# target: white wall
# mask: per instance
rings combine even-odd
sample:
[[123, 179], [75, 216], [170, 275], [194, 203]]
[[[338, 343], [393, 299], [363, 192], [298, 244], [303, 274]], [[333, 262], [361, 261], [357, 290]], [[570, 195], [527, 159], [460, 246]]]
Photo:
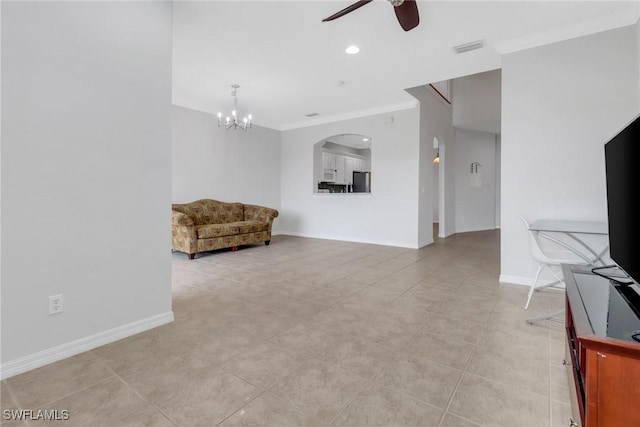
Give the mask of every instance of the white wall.
[[440, 207], [439, 200], [439, 187], [440, 183], [439, 178], [439, 164], [433, 164], [433, 172], [432, 193], [433, 197], [432, 198], [433, 210], [432, 208], [433, 214], [433, 222], [438, 224], [439, 220], [439, 211]]
[[527, 235], [516, 216], [523, 213], [529, 220], [548, 218], [607, 221], [603, 144], [637, 114], [639, 104], [638, 25], [618, 29], [503, 56], [501, 170], [502, 200], [501, 225], [501, 280], [514, 283], [531, 284], [536, 265], [529, 256]]
[[[279, 219], [281, 233], [302, 236], [373, 243], [418, 248], [418, 199], [419, 107], [411, 109], [284, 131], [282, 137], [281, 215]], [[366, 135], [372, 138], [371, 153], [371, 194], [313, 194], [313, 145], [330, 136], [343, 133], [352, 133]]]
[[[172, 320], [171, 306], [170, 213], [170, 187], [171, 5], [167, 2], [55, 2], [2, 2], [2, 247], [2, 376], [6, 377]], [[48, 316], [48, 298], [55, 294], [64, 294], [64, 313]]]
[[[496, 227], [496, 217], [495, 213], [496, 207], [496, 134], [460, 129], [455, 129], [457, 152], [454, 162], [455, 174], [455, 185], [456, 189], [455, 196], [456, 203], [455, 210], [455, 226], [456, 232], [464, 232], [493, 229]], [[481, 179], [480, 187], [472, 186], [470, 178], [470, 166], [472, 162], [480, 163], [477, 176]]]
[[[420, 136], [419, 189], [420, 193], [419, 206], [419, 240], [422, 246], [433, 242], [433, 213], [435, 203], [440, 208], [440, 203], [433, 202], [439, 198], [439, 192], [434, 192], [433, 183], [434, 166], [433, 161], [433, 140], [437, 137], [440, 148], [441, 162], [437, 169], [439, 173], [441, 168], [446, 169], [444, 152], [447, 146], [453, 143], [452, 110], [450, 106], [442, 101], [429, 86], [421, 86], [407, 90], [410, 94], [420, 101]], [[450, 222], [446, 220], [453, 217], [454, 206], [445, 203], [445, 214], [443, 219], [438, 214], [439, 230], [440, 235], [447, 229], [452, 229], [453, 221]], [[445, 192], [453, 192], [454, 186], [452, 181], [442, 180], [439, 177], [438, 182]]]
[[439, 237], [446, 237], [456, 233], [455, 224], [456, 209], [455, 162], [457, 147], [453, 125], [449, 130], [450, 135], [440, 147], [439, 182], [440, 180], [439, 203], [440, 207], [439, 222]]
[[453, 87], [452, 91], [453, 95], [452, 103], [453, 117], [453, 127], [499, 134], [501, 127], [501, 70], [494, 70], [454, 79], [452, 83]]
[[[174, 203], [183, 203], [205, 198], [231, 202], [238, 202], [262, 205], [278, 209], [280, 205], [280, 156], [280, 131], [254, 125], [249, 131], [222, 128], [217, 126], [217, 116], [173, 105], [171, 114], [172, 132], [172, 199]], [[280, 220], [276, 219], [273, 226], [276, 233]]]
[[496, 154], [495, 163], [496, 167], [495, 174], [496, 178], [495, 183], [496, 183], [495, 196], [495, 224], [496, 228], [501, 228], [501, 178], [501, 160], [501, 135], [496, 135]]

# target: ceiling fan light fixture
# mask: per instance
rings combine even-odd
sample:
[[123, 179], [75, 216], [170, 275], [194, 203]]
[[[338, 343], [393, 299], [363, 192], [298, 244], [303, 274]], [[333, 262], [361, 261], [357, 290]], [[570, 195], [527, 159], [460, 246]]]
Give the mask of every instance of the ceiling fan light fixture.
[[353, 55], [359, 53], [360, 50], [358, 46], [354, 45], [351, 45], [345, 49], [345, 52], [348, 54]]
[[[404, 31], [409, 31], [417, 26], [420, 20], [416, 2], [416, 0], [389, 0], [389, 3], [393, 6], [395, 14], [400, 25]], [[359, 0], [336, 13], [322, 20], [322, 22], [332, 21], [354, 11], [367, 4], [372, 2], [374, 0]]]

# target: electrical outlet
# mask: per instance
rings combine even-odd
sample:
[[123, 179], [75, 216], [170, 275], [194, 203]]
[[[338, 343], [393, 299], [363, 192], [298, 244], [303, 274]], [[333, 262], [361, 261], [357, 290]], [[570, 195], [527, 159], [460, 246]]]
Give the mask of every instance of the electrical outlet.
[[49, 315], [57, 314], [62, 312], [63, 310], [63, 296], [64, 295], [60, 294], [58, 295], [54, 295], [49, 297]]

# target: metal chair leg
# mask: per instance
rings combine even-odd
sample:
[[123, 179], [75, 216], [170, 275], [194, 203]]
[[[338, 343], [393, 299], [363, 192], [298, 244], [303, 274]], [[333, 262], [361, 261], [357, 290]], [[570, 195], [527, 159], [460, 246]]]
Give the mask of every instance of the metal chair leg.
[[538, 270], [533, 283], [531, 286], [529, 291], [527, 300], [524, 308], [527, 310], [529, 305], [532, 298], [533, 293], [536, 288], [537, 283], [542, 271], [545, 266], [545, 265], [541, 264]]

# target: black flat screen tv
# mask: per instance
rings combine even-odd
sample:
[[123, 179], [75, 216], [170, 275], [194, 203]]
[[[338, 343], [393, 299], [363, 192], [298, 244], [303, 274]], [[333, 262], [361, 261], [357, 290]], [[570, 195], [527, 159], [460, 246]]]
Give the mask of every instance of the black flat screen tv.
[[635, 212], [632, 205], [640, 200], [640, 114], [621, 131], [609, 140], [605, 145], [605, 160], [610, 258], [636, 283], [640, 282], [640, 212]]

